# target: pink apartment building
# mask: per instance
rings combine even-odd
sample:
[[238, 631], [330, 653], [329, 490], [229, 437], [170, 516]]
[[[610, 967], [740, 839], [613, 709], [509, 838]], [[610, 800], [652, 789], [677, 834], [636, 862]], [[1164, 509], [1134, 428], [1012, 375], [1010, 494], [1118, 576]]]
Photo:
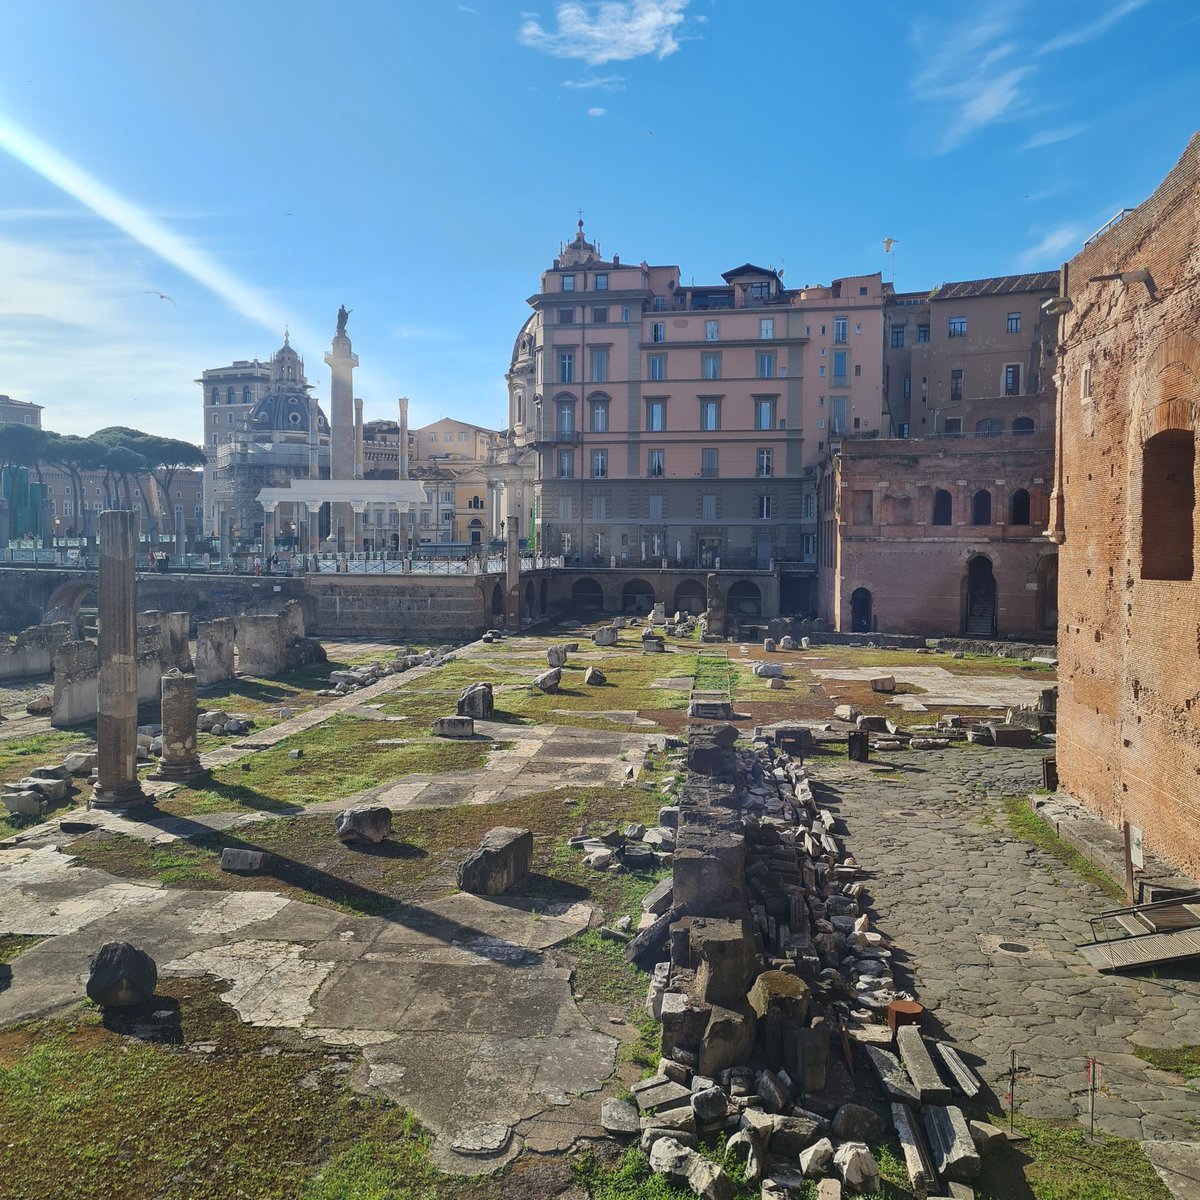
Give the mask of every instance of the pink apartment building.
[[827, 286], [786, 289], [777, 271], [747, 263], [723, 274], [721, 284], [685, 284], [678, 267], [605, 259], [585, 237], [581, 221], [578, 234], [541, 277], [541, 289], [527, 301], [534, 310], [517, 339], [509, 374], [510, 423], [516, 443], [537, 449], [536, 526], [540, 548], [586, 566], [766, 569], [773, 565], [781, 574], [781, 607], [788, 612], [815, 608], [817, 467], [832, 437], [890, 435], [884, 399], [882, 347], [885, 287], [879, 274], [835, 280]]

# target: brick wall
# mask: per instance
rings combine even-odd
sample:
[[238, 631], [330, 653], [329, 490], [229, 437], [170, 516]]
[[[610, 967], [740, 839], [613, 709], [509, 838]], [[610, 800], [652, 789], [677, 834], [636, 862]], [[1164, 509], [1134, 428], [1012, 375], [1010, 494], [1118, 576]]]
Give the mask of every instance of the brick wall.
[[[1195, 435], [1200, 394], [1200, 140], [1196, 136], [1176, 167], [1149, 199], [1075, 257], [1067, 267], [1067, 291], [1073, 307], [1062, 319], [1059, 462], [1062, 523], [1059, 650], [1060, 664], [1058, 767], [1062, 786], [1114, 824], [1126, 819], [1143, 829], [1148, 846], [1192, 875], [1200, 875], [1200, 590]], [[1096, 276], [1149, 270], [1154, 291], [1139, 280], [1095, 280]]]

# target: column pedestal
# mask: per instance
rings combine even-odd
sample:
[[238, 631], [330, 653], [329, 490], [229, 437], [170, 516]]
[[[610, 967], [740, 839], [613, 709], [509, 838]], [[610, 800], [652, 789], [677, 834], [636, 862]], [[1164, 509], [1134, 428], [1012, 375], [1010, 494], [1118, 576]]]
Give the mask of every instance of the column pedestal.
[[156, 778], [167, 780], [186, 780], [198, 774], [203, 770], [197, 750], [197, 685], [195, 675], [173, 670], [161, 677], [161, 692], [162, 752]]

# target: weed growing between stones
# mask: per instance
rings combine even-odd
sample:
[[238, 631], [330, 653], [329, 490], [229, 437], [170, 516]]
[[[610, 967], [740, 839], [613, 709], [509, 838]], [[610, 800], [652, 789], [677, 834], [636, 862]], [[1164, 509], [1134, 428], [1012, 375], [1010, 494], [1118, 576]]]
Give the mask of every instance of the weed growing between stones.
[[1031, 810], [1023, 799], [1007, 796], [1002, 798], [1003, 808], [1010, 828], [1015, 836], [1034, 845], [1052, 855], [1081, 877], [1114, 899], [1123, 903], [1125, 899], [1124, 889], [1106, 873], [1089, 861], [1055, 831], [1046, 821]]

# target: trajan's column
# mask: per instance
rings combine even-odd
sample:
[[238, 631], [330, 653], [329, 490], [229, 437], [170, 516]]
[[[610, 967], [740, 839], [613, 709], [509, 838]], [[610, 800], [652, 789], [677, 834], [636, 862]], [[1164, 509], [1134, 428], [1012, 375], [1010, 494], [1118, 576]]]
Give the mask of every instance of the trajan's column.
[[[324, 355], [324, 360], [331, 370], [331, 460], [330, 479], [335, 480], [354, 480], [357, 454], [357, 439], [353, 392], [353, 370], [359, 364], [358, 356], [353, 353], [350, 340], [346, 333], [346, 324], [350, 312], [343, 304], [339, 309], [336, 333], [332, 341], [331, 350]], [[338, 553], [348, 550], [347, 539], [353, 544], [355, 515], [349, 502], [331, 503], [331, 532], [336, 533]]]

